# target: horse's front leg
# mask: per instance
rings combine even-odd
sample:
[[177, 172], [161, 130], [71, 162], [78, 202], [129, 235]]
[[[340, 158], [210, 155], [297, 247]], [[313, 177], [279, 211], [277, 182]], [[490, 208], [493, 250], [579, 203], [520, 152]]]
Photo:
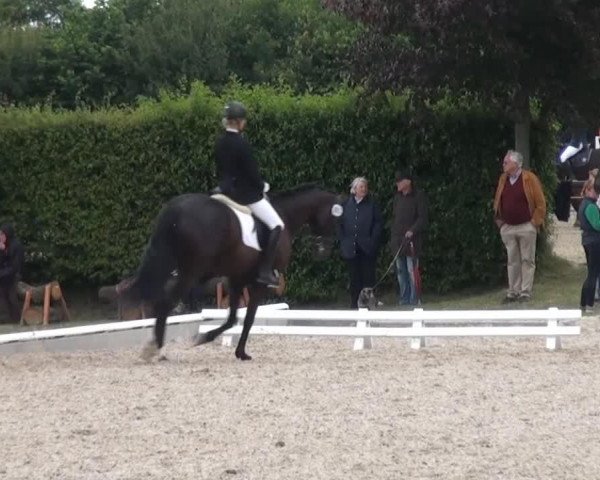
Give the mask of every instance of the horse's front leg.
[[193, 344], [195, 346], [211, 342], [222, 333], [235, 325], [237, 320], [237, 311], [243, 287], [230, 281], [230, 304], [228, 317], [225, 323], [218, 327], [203, 334], [198, 334], [194, 337]]
[[246, 353], [245, 349], [249, 333], [254, 321], [259, 301], [262, 298], [261, 291], [265, 289], [261, 287], [250, 287], [249, 303], [247, 307], [247, 312], [244, 321], [243, 329], [234, 355], [239, 359], [244, 360], [250, 360], [253, 358]]

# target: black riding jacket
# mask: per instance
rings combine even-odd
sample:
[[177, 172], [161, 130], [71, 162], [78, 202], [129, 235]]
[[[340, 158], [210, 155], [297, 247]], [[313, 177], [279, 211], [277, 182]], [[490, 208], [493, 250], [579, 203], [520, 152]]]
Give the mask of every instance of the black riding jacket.
[[253, 157], [249, 143], [241, 134], [231, 131], [227, 131], [217, 139], [215, 151], [217, 173], [219, 188], [223, 193], [242, 205], [247, 205], [263, 199], [264, 183], [259, 172], [257, 163]]

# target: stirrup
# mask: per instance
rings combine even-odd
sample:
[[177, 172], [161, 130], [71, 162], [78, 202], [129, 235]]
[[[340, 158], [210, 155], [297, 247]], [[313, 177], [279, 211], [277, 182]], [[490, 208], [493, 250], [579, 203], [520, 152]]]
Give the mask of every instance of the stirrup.
[[279, 275], [276, 270], [270, 272], [267, 274], [259, 274], [259, 275], [256, 281], [260, 284], [274, 289], [279, 287]]

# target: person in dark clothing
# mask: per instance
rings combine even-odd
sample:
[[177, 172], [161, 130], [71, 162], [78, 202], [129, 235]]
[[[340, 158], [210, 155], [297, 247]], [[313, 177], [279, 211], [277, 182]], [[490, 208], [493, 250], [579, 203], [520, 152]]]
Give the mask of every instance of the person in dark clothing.
[[587, 267], [587, 276], [583, 284], [581, 291], [580, 304], [581, 308], [584, 313], [593, 313], [595, 290], [598, 281], [600, 277], [600, 210], [597, 204], [600, 188], [599, 180], [592, 177], [585, 182], [582, 194], [584, 197], [579, 208], [578, 217], [582, 234], [582, 245], [585, 251]]
[[392, 255], [398, 254], [396, 261], [396, 270], [399, 287], [401, 305], [416, 305], [420, 302], [415, 279], [415, 272], [419, 267], [419, 261], [422, 251], [424, 232], [428, 224], [428, 210], [427, 199], [424, 193], [414, 185], [413, 178], [409, 172], [398, 171], [395, 175], [396, 187], [393, 202], [393, 217], [391, 229], [391, 245]]
[[368, 181], [363, 177], [357, 177], [351, 184], [350, 196], [343, 206], [343, 213], [340, 218], [338, 236], [340, 241], [341, 255], [347, 262], [350, 274], [350, 286], [351, 308], [358, 309], [358, 298], [361, 290], [366, 287], [373, 287], [375, 283], [377, 254], [379, 249], [383, 224], [379, 206], [368, 193]]
[[0, 227], [0, 301], [6, 304], [11, 322], [19, 322], [21, 313], [17, 295], [17, 284], [20, 278], [24, 257], [24, 251], [20, 242], [16, 237], [12, 225], [5, 224]]
[[218, 139], [215, 147], [216, 167], [220, 191], [236, 202], [249, 207], [255, 216], [265, 223], [270, 230], [270, 236], [259, 267], [257, 282], [276, 289], [279, 284], [278, 274], [273, 270], [279, 238], [284, 227], [283, 221], [264, 195], [269, 189], [268, 183], [264, 182], [260, 175], [257, 163], [252, 154], [251, 148], [249, 143], [242, 133], [246, 127], [246, 109], [240, 102], [230, 102], [225, 109], [223, 124], [226, 130]]

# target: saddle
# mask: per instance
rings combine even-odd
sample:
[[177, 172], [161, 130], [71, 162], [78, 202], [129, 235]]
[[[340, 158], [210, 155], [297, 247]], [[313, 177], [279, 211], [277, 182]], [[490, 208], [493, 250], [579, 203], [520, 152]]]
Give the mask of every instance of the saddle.
[[579, 152], [568, 159], [568, 160], [573, 168], [580, 168], [586, 166], [589, 162], [591, 156], [592, 150], [584, 147], [584, 149]]
[[576, 147], [569, 145], [562, 149], [557, 158], [556, 161], [557, 166], [564, 166], [577, 169], [584, 167], [589, 163], [593, 149], [587, 144], [582, 144], [578, 147]]
[[242, 240], [244, 244], [259, 251], [264, 250], [267, 246], [269, 235], [269, 229], [260, 219], [253, 215], [250, 208], [236, 202], [221, 192], [211, 194], [211, 198], [222, 203], [231, 209], [235, 213], [239, 220], [242, 231]]
[[234, 201], [227, 196], [221, 193], [217, 193], [210, 195], [213, 199], [221, 202], [233, 209], [240, 211], [240, 212], [248, 215], [252, 215], [252, 211], [249, 207], [242, 205]]

